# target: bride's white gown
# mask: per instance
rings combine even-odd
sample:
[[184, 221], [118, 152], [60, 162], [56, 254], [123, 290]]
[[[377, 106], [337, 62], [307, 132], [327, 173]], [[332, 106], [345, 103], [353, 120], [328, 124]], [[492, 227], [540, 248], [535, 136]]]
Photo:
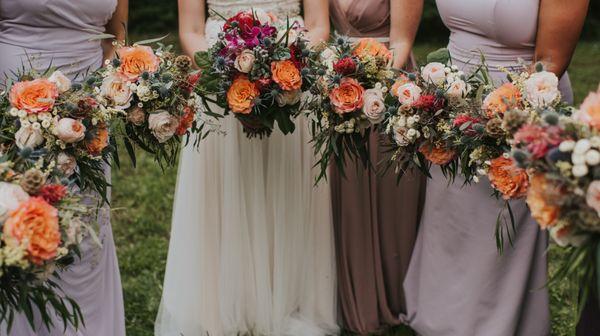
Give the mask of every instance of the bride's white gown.
[[[156, 321], [155, 334], [162, 336], [236, 335], [240, 334], [317, 336], [337, 333], [335, 271], [329, 188], [325, 182], [314, 188], [313, 158], [308, 123], [301, 119], [294, 134], [285, 136], [276, 130], [268, 139], [247, 139], [237, 120], [230, 116], [221, 121], [227, 136], [209, 136], [197, 150], [190, 146], [183, 149], [175, 198], [170, 245], [161, 306]], [[300, 0], [207, 0], [208, 7], [226, 17], [250, 8], [261, 8], [285, 20], [286, 16], [300, 20]], [[206, 28], [207, 39], [214, 41], [224, 22], [209, 17]]]

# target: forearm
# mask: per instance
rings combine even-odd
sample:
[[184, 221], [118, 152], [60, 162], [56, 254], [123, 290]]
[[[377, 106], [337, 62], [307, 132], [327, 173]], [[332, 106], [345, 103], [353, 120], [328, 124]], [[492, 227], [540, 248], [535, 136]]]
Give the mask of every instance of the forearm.
[[316, 27], [316, 28], [311, 29], [306, 33], [306, 37], [309, 41], [309, 44], [312, 46], [328, 40], [329, 38], [329, 28]]
[[396, 0], [390, 3], [391, 18], [390, 37], [390, 47], [394, 53], [394, 57], [393, 68], [400, 68], [404, 66], [409, 59], [422, 14], [423, 8], [423, 0]]

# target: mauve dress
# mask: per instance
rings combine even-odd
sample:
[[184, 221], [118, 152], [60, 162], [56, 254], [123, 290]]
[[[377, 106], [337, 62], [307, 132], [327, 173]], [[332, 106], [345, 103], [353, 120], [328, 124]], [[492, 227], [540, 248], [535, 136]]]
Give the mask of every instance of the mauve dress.
[[[517, 233], [513, 248], [506, 242], [503, 256], [498, 253], [494, 237], [496, 219], [504, 204], [491, 196], [492, 190], [486, 178], [479, 183], [461, 188], [462, 180], [448, 186], [439, 168], [432, 171], [433, 179], [428, 182], [424, 212], [417, 241], [404, 287], [407, 297], [408, 313], [405, 320], [419, 335], [434, 336], [544, 336], [550, 334], [549, 300], [547, 290], [544, 286], [547, 279], [547, 262], [546, 258], [547, 236], [532, 219], [524, 200], [510, 202], [515, 215]], [[534, 52], [539, 0], [438, 0], [437, 4], [442, 19], [451, 32], [448, 48], [455, 64], [462, 68], [470, 68], [472, 64], [478, 64], [481, 51], [491, 66], [492, 74], [496, 82], [504, 81], [506, 76], [498, 70], [498, 66], [512, 66], [520, 58], [531, 63]], [[573, 100], [568, 75], [561, 79], [561, 91], [565, 100]]]
[[[416, 236], [425, 190], [425, 177], [419, 173], [408, 173], [397, 186], [395, 173], [391, 171], [380, 177], [374, 169], [366, 169], [359, 163], [349, 161], [345, 168], [346, 179], [333, 165], [331, 169], [331, 183], [340, 313], [344, 328], [360, 334], [374, 332], [389, 326], [401, 324], [398, 315], [405, 311], [404, 293], [401, 285], [408, 267]], [[337, 33], [352, 37], [388, 37], [390, 26], [390, 0], [350, 0], [349, 7], [340, 5], [339, 0], [330, 0], [330, 15]], [[371, 160], [375, 165], [387, 156], [379, 143], [377, 132], [373, 132], [369, 143]]]
[[[30, 64], [39, 71], [44, 71], [50, 63], [71, 78], [81, 76], [100, 67], [102, 63], [102, 49], [99, 41], [89, 41], [91, 36], [102, 31], [115, 9], [118, 0], [0, 0], [0, 83], [5, 82], [7, 76], [14, 79], [13, 72], [22, 67], [30, 68]], [[69, 329], [64, 333], [62, 321], [58, 319], [54, 321], [56, 327], [49, 333], [40, 321], [34, 333], [24, 316], [17, 316], [10, 335], [51, 335], [120, 336], [125, 334], [122, 291], [118, 266], [110, 222], [109, 210], [106, 205], [101, 211], [98, 219], [101, 247], [94, 243], [91, 238], [86, 238], [82, 246], [82, 259], [76, 259], [76, 263], [60, 273], [60, 277], [57, 281], [67, 295], [76, 300], [83, 312], [85, 325], [77, 331]], [[110, 178], [110, 170], [107, 166], [107, 177]], [[4, 325], [0, 334], [6, 334]], [[90, 197], [87, 202], [95, 202]]]

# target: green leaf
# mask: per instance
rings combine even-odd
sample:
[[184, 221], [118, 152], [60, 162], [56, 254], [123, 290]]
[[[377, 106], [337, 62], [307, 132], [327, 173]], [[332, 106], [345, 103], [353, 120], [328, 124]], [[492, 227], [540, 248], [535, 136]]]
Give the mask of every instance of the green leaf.
[[158, 38], [148, 39], [137, 42], [136, 42], [132, 45], [145, 45], [155, 43], [163, 40], [164, 39], [170, 35], [168, 34]]
[[450, 54], [447, 48], [441, 48], [427, 55], [427, 61], [428, 63], [437, 62], [444, 64], [448, 63], [450, 59]]

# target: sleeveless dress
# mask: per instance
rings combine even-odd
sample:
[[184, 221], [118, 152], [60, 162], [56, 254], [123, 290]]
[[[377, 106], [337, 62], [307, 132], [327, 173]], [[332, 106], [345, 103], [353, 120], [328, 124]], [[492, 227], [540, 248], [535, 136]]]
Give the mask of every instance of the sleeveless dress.
[[[155, 334], [161, 336], [198, 335], [277, 335], [318, 336], [336, 333], [335, 273], [329, 187], [326, 183], [314, 188], [313, 153], [308, 121], [298, 118], [296, 132], [285, 136], [277, 129], [269, 138], [248, 140], [237, 120], [229, 116], [221, 120], [221, 129], [227, 132], [225, 136], [214, 135], [203, 141], [198, 150], [188, 146], [182, 150], [173, 214], [170, 243], [161, 304], [155, 326]], [[258, 0], [245, 2], [237, 0], [207, 0], [208, 10], [229, 18], [241, 10], [261, 9], [274, 14], [281, 20], [300, 20], [301, 0]], [[214, 43], [223, 24], [216, 14], [207, 19], [205, 33], [209, 43]]]
[[[7, 78], [13, 78], [18, 69], [27, 69], [31, 67], [39, 71], [44, 71], [51, 65], [59, 69], [72, 79], [83, 76], [86, 72], [95, 70], [102, 65], [102, 49], [99, 41], [90, 42], [89, 38], [96, 32], [103, 32], [116, 7], [117, 0], [0, 0], [0, 86]], [[125, 330], [123, 302], [120, 277], [111, 227], [108, 206], [100, 210], [98, 221], [100, 230], [99, 237], [102, 242], [102, 247], [97, 246], [90, 237], [85, 239], [82, 246], [82, 259], [76, 259], [76, 263], [60, 273], [60, 279], [56, 279], [65, 293], [78, 303], [84, 316], [85, 326], [76, 331], [70, 328], [64, 333], [62, 321], [54, 320], [55, 328], [50, 332], [39, 322], [34, 333], [24, 316], [17, 316], [10, 334], [22, 336], [31, 335], [79, 335], [84, 336], [98, 335], [125, 336]], [[0, 334], [4, 335], [6, 327], [3, 326]], [[107, 166], [107, 174], [110, 179], [110, 170]]]
[[[345, 328], [362, 335], [378, 331], [386, 327], [400, 324], [399, 314], [405, 312], [405, 299], [401, 284], [407, 271], [415, 241], [425, 194], [426, 177], [418, 172], [407, 173], [398, 186], [393, 170], [381, 177], [374, 168], [364, 169], [361, 162], [347, 161], [344, 178], [333, 164], [330, 176], [334, 224], [340, 316]], [[336, 32], [353, 38], [374, 37], [382, 41], [389, 40], [390, 20], [390, 0], [330, 0], [330, 15]], [[371, 160], [375, 166], [389, 155], [381, 145], [378, 132], [372, 132], [369, 145]]]
[[[504, 204], [491, 196], [492, 190], [487, 179], [463, 188], [460, 180], [448, 186], [440, 170], [432, 171], [433, 179], [428, 183], [424, 213], [414, 253], [404, 285], [408, 309], [407, 322], [420, 335], [461, 336], [545, 336], [550, 334], [549, 298], [545, 285], [547, 278], [547, 263], [546, 258], [547, 236], [532, 219], [524, 200], [511, 202], [516, 222], [516, 238], [512, 247], [506, 242], [503, 256], [498, 253], [494, 237], [496, 219]], [[464, 69], [478, 64], [481, 51], [491, 66], [493, 78], [498, 84], [507, 77], [497, 69], [501, 66], [508, 67], [515, 64], [519, 58], [532, 63], [534, 52], [539, 0], [438, 0], [437, 4], [442, 19], [451, 32], [448, 48], [455, 64]], [[567, 74], [561, 80], [560, 88], [565, 100], [572, 101], [572, 94]]]

